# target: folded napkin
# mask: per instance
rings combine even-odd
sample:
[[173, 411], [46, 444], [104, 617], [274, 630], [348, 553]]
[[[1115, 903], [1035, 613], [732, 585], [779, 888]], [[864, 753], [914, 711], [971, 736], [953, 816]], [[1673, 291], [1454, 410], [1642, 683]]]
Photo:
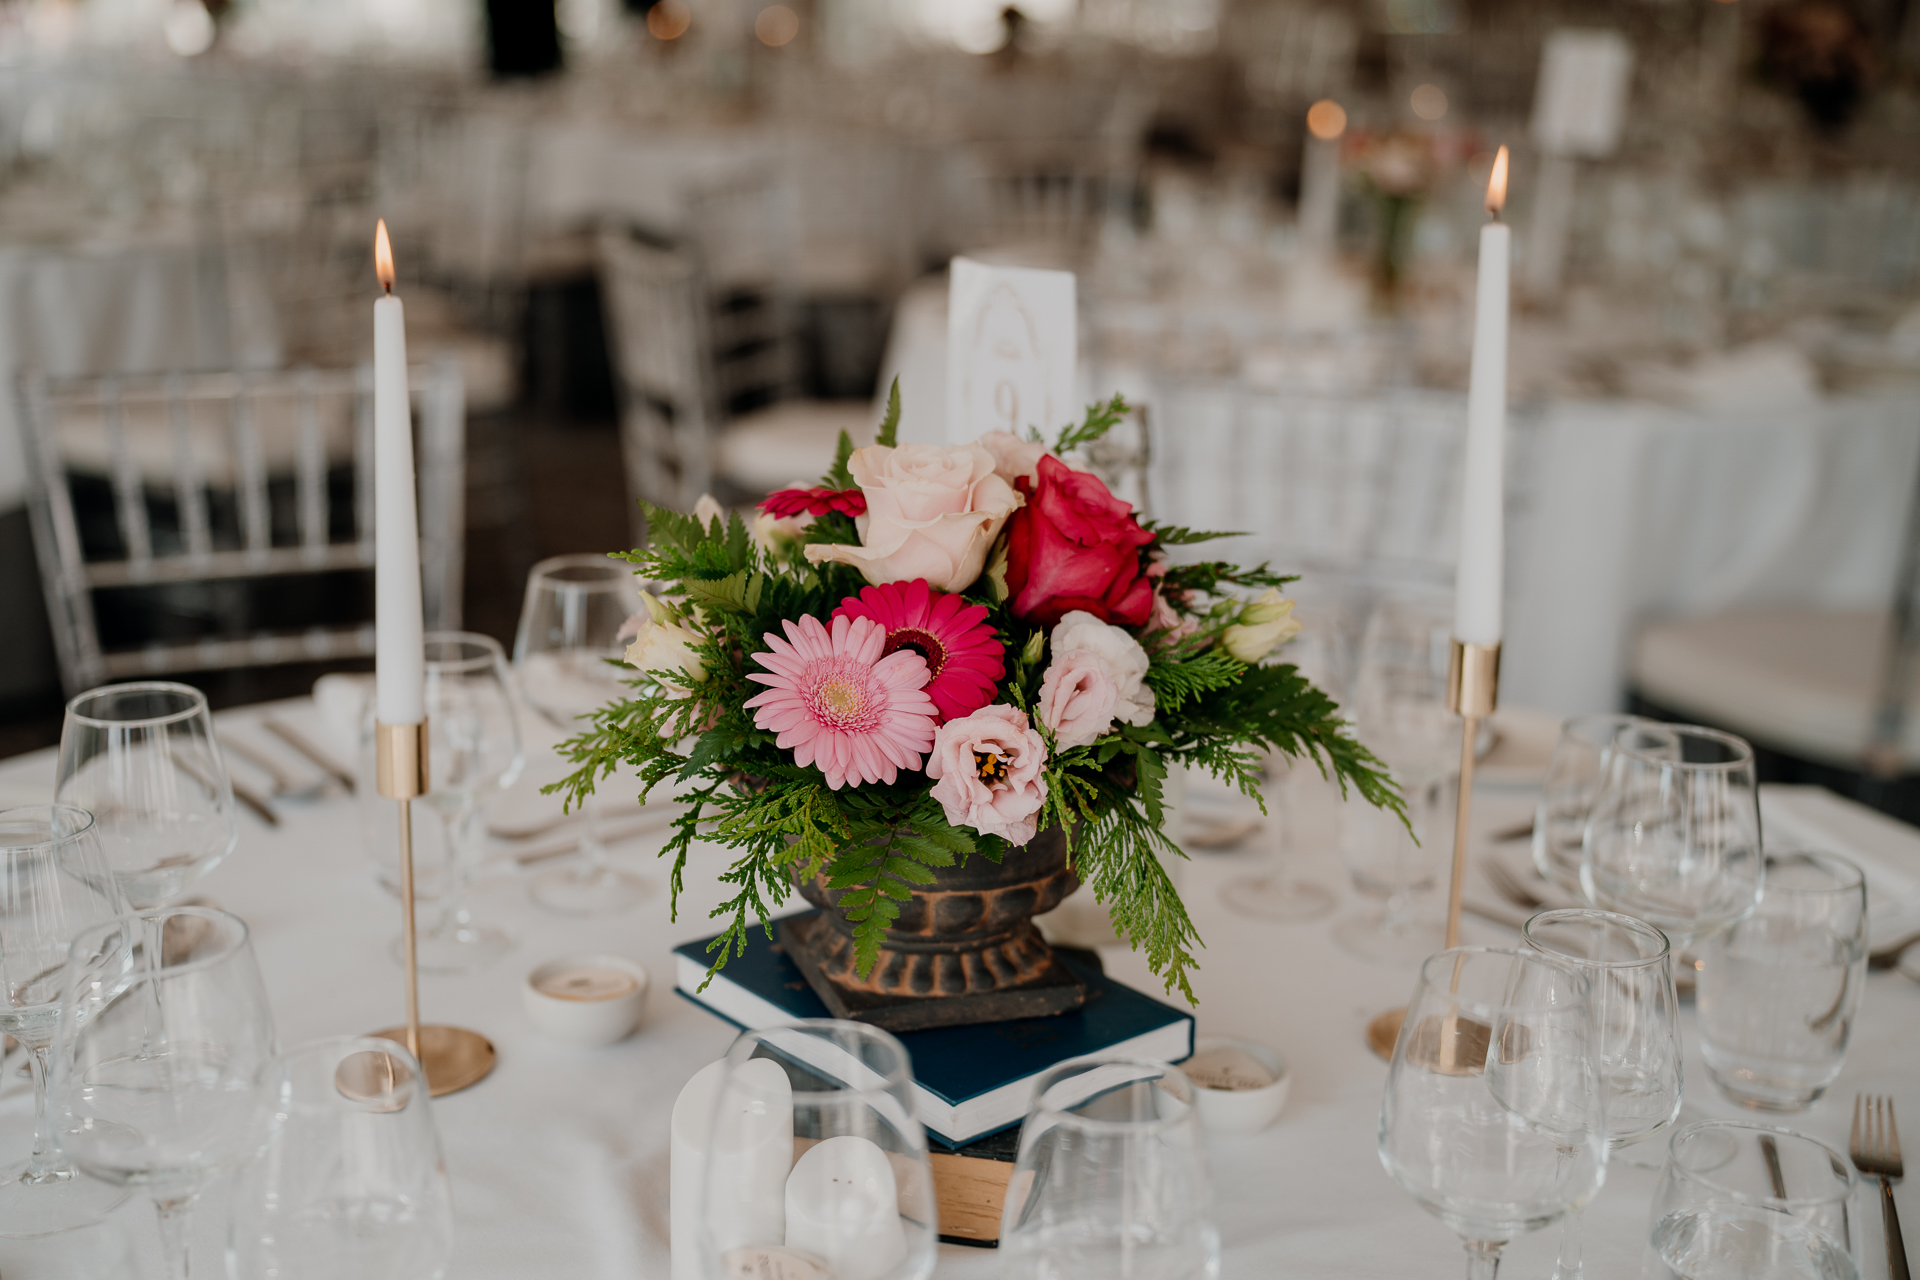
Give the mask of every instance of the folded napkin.
[[1821, 787], [1767, 784], [1759, 788], [1764, 840], [1769, 850], [1796, 849], [1832, 853], [1856, 863], [1865, 874], [1868, 894], [1870, 946], [1883, 946], [1920, 931], [1920, 831]]

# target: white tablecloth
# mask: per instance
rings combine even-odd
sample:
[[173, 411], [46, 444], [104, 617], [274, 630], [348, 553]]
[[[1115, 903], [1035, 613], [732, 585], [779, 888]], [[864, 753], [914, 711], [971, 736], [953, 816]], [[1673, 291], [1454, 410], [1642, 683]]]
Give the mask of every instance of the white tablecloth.
[[[520, 945], [496, 966], [468, 976], [423, 978], [425, 1016], [481, 1030], [500, 1050], [497, 1070], [475, 1088], [434, 1102], [456, 1198], [458, 1280], [664, 1280], [667, 1274], [667, 1145], [669, 1108], [686, 1078], [723, 1052], [732, 1034], [719, 1020], [667, 992], [672, 946], [707, 933], [720, 852], [710, 849], [690, 866], [680, 922], [669, 923], [661, 894], [624, 915], [583, 919], [547, 915], [528, 903], [522, 882], [504, 876], [482, 886], [476, 910], [516, 932]], [[1411, 967], [1357, 962], [1330, 940], [1331, 920], [1285, 926], [1242, 919], [1224, 910], [1218, 893], [1224, 881], [1256, 869], [1269, 850], [1258, 839], [1248, 854], [1199, 856], [1185, 872], [1184, 895], [1208, 945], [1196, 983], [1200, 1031], [1250, 1037], [1272, 1045], [1291, 1063], [1293, 1090], [1279, 1123], [1257, 1136], [1208, 1140], [1228, 1277], [1379, 1280], [1461, 1275], [1457, 1240], [1390, 1181], [1374, 1154], [1383, 1067], [1363, 1046], [1366, 1021], [1411, 994]], [[272, 830], [243, 812], [241, 845], [198, 889], [249, 920], [284, 1043], [390, 1025], [401, 1017], [401, 978], [387, 947], [397, 928], [397, 905], [373, 886], [351, 800], [280, 804], [284, 825]], [[544, 1040], [520, 1011], [518, 981], [535, 963], [584, 949], [621, 951], [646, 963], [656, 982], [646, 1026], [627, 1043], [589, 1051]], [[1904, 1116], [1920, 1116], [1920, 986], [1885, 972], [1870, 977], [1850, 1059], [1827, 1101], [1787, 1123], [1844, 1148], [1854, 1091], [1889, 1092]], [[10, 1280], [56, 1276], [153, 1275], [151, 1208], [136, 1200], [98, 1229], [37, 1244], [0, 1240], [0, 1270]], [[1638, 1276], [1655, 1173], [1617, 1163], [1588, 1214], [1588, 1276], [1601, 1280]], [[1294, 869], [1340, 890], [1340, 917], [1358, 909], [1331, 848], [1332, 801], [1323, 794], [1302, 809], [1308, 838]], [[49, 795], [55, 761], [45, 751], [0, 763], [0, 800], [15, 804]], [[25, 1154], [31, 1109], [21, 1081], [10, 1078], [0, 1096], [0, 1148]], [[197, 1276], [219, 1276], [224, 1192], [208, 1194], [196, 1234]], [[1525, 790], [1484, 788], [1475, 814], [1483, 830], [1509, 826], [1531, 806]], [[1556, 1236], [1549, 1232], [1513, 1243], [1504, 1276], [1549, 1275]], [[1866, 1278], [1883, 1276], [1878, 1202], [1863, 1191], [1856, 1240]], [[998, 1273], [991, 1251], [943, 1245], [938, 1277], [983, 1280]], [[1689, 1114], [1734, 1115], [1708, 1088], [1687, 1014]], [[59, 1261], [107, 1242], [132, 1248], [144, 1267], [65, 1267]], [[1110, 972], [1152, 990], [1141, 959], [1117, 948], [1104, 954]], [[664, 892], [664, 874], [637, 840], [620, 855]], [[1469, 941], [1512, 941], [1509, 931], [1468, 918]], [[1911, 1221], [1920, 1220], [1920, 1196], [1908, 1185], [1896, 1192]], [[242, 730], [259, 709], [221, 717]], [[531, 776], [553, 776], [549, 757], [529, 766]], [[1920, 860], [1911, 842], [1887, 855]]]

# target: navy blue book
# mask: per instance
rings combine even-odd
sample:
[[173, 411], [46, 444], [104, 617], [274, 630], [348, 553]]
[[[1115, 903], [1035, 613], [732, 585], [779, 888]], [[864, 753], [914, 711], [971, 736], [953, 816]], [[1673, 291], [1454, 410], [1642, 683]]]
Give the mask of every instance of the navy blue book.
[[[1090, 989], [1090, 999], [1082, 1009], [1061, 1015], [901, 1033], [898, 1037], [909, 1051], [916, 1084], [915, 1112], [938, 1144], [956, 1148], [1021, 1122], [1030, 1104], [1033, 1078], [1060, 1062], [1083, 1056], [1125, 1056], [1167, 1062], [1181, 1062], [1192, 1054], [1193, 1020], [1191, 1014], [1141, 993], [1067, 956], [1062, 958]], [[752, 1030], [831, 1015], [788, 956], [757, 936], [745, 955], [736, 957], [701, 991], [709, 963], [706, 938], [676, 948], [678, 993], [739, 1027]]]

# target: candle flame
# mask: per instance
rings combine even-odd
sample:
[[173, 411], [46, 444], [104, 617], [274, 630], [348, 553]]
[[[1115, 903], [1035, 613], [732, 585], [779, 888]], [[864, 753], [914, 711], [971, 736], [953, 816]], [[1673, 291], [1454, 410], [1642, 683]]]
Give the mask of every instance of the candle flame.
[[1507, 195], [1509, 160], [1507, 147], [1503, 144], [1498, 150], [1490, 174], [1486, 202], [1487, 212], [1497, 219], [1503, 210]]
[[374, 246], [374, 257], [377, 276], [385, 292], [391, 293], [395, 278], [395, 268], [389, 236], [384, 219], [379, 219], [377, 225]]

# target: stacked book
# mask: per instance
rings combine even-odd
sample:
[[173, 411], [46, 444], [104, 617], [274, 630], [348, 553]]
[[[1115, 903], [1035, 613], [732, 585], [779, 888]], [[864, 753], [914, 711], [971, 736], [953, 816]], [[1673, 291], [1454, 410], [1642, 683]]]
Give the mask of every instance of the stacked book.
[[[1018, 1128], [1030, 1105], [1035, 1078], [1056, 1064], [1074, 1058], [1122, 1056], [1177, 1063], [1192, 1055], [1193, 1016], [1105, 976], [1093, 952], [1061, 952], [1062, 958], [1088, 987], [1090, 1000], [1079, 1010], [1054, 1016], [900, 1033], [913, 1063], [915, 1113], [927, 1129], [943, 1240], [989, 1246], [997, 1242], [1002, 1201], [1017, 1152]], [[676, 949], [676, 985], [680, 995], [748, 1031], [831, 1015], [789, 957], [775, 945], [755, 944], [707, 983], [708, 938]]]

